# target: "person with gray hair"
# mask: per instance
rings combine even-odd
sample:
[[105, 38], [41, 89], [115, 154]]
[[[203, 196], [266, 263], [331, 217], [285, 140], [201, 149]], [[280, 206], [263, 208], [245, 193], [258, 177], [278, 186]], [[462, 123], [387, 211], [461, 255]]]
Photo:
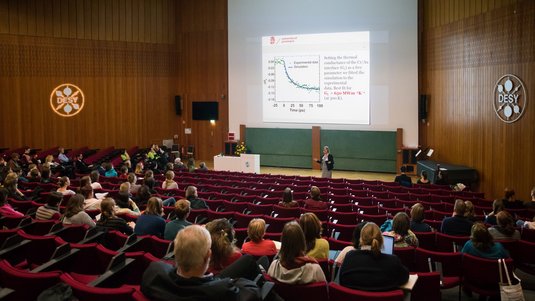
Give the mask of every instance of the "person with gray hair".
[[334, 167], [334, 159], [332, 155], [330, 154], [330, 150], [328, 146], [324, 146], [323, 151], [323, 155], [321, 159], [316, 159], [316, 162], [321, 164], [322, 176], [322, 178], [332, 178], [332, 171]]
[[464, 201], [460, 199], [455, 200], [453, 216], [444, 218], [441, 228], [441, 232], [445, 234], [451, 235], [462, 236], [470, 236], [473, 222], [465, 217], [466, 205]]
[[[176, 268], [162, 261], [152, 262], [144, 273], [141, 284], [141, 291], [149, 300], [239, 300], [245, 296], [251, 297], [256, 295], [258, 297], [250, 300], [262, 300], [260, 291], [255, 282], [249, 280], [255, 280], [260, 271], [254, 257], [247, 255], [243, 256], [237, 261], [222, 272], [219, 277], [215, 277], [211, 274], [205, 274], [210, 263], [212, 242], [210, 233], [204, 227], [197, 225], [191, 225], [178, 232], [174, 242], [174, 253]], [[274, 292], [270, 292], [265, 300], [281, 300]]]

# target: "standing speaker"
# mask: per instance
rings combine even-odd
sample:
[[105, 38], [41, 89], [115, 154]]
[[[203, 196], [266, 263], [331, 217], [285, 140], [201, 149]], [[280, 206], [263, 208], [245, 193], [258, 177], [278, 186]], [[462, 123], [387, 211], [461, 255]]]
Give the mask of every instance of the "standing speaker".
[[175, 111], [176, 115], [181, 115], [182, 111], [182, 105], [181, 96], [177, 95], [175, 97]]
[[418, 111], [418, 115], [420, 120], [424, 120], [427, 119], [428, 111], [428, 96], [426, 95], [420, 95], [419, 100]]

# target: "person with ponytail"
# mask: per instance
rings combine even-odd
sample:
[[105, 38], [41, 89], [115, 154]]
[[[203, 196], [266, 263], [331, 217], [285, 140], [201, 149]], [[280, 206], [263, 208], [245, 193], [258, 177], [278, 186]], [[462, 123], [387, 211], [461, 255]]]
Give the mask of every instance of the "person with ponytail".
[[327, 281], [323, 271], [315, 259], [305, 255], [306, 251], [306, 247], [305, 236], [301, 227], [297, 222], [293, 221], [288, 223], [284, 226], [281, 238], [281, 248], [279, 254], [279, 258], [274, 260], [271, 264], [268, 270], [268, 275], [272, 278], [280, 282], [288, 284], [304, 284]]
[[233, 263], [241, 257], [242, 255], [240, 251], [235, 245], [235, 232], [230, 222], [225, 218], [213, 220], [206, 224], [206, 228], [210, 233], [212, 242], [211, 245], [211, 258], [208, 272], [217, 275], [225, 268]]
[[111, 230], [116, 230], [128, 235], [133, 234], [133, 223], [127, 223], [124, 219], [115, 216], [115, 211], [114, 213], [115, 206], [115, 202], [113, 198], [106, 198], [100, 203], [101, 211], [101, 216], [98, 222], [96, 223], [98, 227]]
[[520, 240], [521, 236], [519, 231], [515, 227], [515, 222], [513, 218], [509, 212], [505, 211], [500, 211], [496, 216], [497, 226], [493, 226], [487, 229], [490, 233], [494, 240]]
[[360, 242], [360, 250], [350, 251], [346, 256], [342, 264], [340, 271], [340, 284], [349, 288], [368, 291], [387, 291], [396, 289], [407, 282], [409, 278], [409, 271], [401, 262], [398, 257], [394, 255], [382, 254], [381, 249], [383, 245], [383, 238], [379, 228], [375, 223], [369, 222], [361, 229]]

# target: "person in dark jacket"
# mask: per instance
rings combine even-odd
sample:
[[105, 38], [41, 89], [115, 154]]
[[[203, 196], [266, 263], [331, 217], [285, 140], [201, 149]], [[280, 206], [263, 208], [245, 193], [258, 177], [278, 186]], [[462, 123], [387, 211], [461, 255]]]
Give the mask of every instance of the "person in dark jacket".
[[[239, 286], [243, 281], [250, 283], [260, 272], [257, 264], [252, 256], [247, 255], [243, 256], [236, 262], [221, 273], [220, 278], [205, 274], [209, 266], [211, 254], [211, 237], [209, 232], [204, 228], [198, 225], [191, 225], [178, 232], [174, 242], [174, 251], [176, 268], [161, 261], [151, 263], [144, 273], [141, 284], [141, 292], [151, 300], [180, 300], [197, 301], [227, 300], [231, 301], [238, 300], [245, 295], [252, 297], [251, 291], [258, 287], [254, 285], [247, 287]], [[265, 300], [281, 300], [272, 291]], [[261, 298], [253, 298], [253, 300], [261, 300]]]
[[387, 291], [396, 289], [407, 282], [409, 278], [409, 271], [401, 262], [398, 257], [394, 255], [382, 254], [381, 250], [383, 243], [383, 239], [380, 229], [375, 223], [369, 222], [362, 228], [360, 238], [360, 250], [350, 251], [345, 257], [340, 270], [340, 285], [354, 289], [370, 291]]
[[441, 232], [445, 234], [451, 235], [462, 236], [468, 236], [471, 234], [471, 230], [473, 223], [472, 221], [465, 217], [466, 206], [463, 200], [457, 199], [454, 206], [454, 213], [452, 217], [447, 217], [443, 219], [442, 225]]

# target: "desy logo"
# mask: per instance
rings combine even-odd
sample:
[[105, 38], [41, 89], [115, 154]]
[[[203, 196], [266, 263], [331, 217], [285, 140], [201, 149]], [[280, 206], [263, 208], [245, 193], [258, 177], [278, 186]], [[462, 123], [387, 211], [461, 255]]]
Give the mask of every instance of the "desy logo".
[[505, 123], [512, 123], [520, 119], [524, 112], [527, 104], [527, 96], [523, 82], [516, 76], [511, 74], [506, 74], [497, 81], [494, 90], [494, 109], [497, 116]]
[[71, 117], [79, 113], [83, 109], [84, 105], [84, 95], [81, 89], [75, 85], [67, 83], [58, 86], [53, 90], [50, 96], [50, 105], [53, 111], [57, 114], [64, 117]]

